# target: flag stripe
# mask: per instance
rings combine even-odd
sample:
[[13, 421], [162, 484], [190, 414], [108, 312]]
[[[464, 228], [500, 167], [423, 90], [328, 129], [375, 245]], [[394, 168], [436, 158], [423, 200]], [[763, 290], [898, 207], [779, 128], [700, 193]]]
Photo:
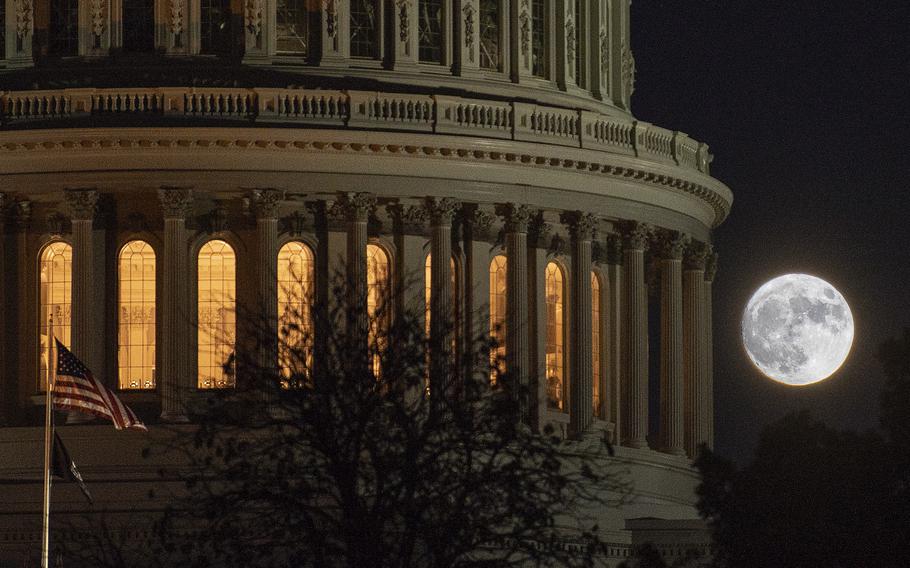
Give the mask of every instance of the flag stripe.
[[57, 379], [54, 383], [52, 401], [54, 408], [61, 410], [71, 410], [89, 413], [99, 417], [111, 420], [116, 429], [132, 428], [147, 431], [147, 429], [134, 412], [121, 402], [114, 392], [98, 381], [86, 367], [65, 347], [57, 340], [58, 353], [57, 362]]

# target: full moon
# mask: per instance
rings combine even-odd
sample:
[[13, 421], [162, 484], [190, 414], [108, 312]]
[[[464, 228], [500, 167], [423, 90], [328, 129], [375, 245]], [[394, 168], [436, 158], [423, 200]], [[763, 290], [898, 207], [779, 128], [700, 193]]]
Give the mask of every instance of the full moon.
[[815, 383], [829, 377], [842, 365], [849, 353], [854, 335], [854, 321], [849, 306], [841, 293], [824, 280], [807, 274], [787, 274], [772, 279], [759, 288], [751, 297], [743, 314], [742, 335], [744, 346], [753, 363], [763, 374], [776, 381], [791, 385], [806, 385]]

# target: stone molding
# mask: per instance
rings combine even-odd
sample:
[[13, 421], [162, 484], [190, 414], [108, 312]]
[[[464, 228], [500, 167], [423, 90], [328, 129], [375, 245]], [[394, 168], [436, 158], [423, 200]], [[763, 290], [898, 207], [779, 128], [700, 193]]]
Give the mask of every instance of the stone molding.
[[63, 154], [83, 155], [85, 151], [105, 150], [120, 153], [126, 150], [145, 153], [169, 149], [186, 152], [238, 150], [254, 152], [263, 151], [298, 152], [320, 155], [336, 155], [343, 154], [371, 156], [431, 157], [438, 159], [545, 169], [586, 174], [657, 187], [694, 197], [714, 211], [713, 227], [719, 225], [728, 214], [732, 203], [732, 194], [726, 186], [709, 176], [696, 172], [689, 174], [678, 166], [666, 171], [663, 166], [650, 166], [639, 159], [580, 149], [572, 150], [541, 144], [526, 145], [514, 142], [503, 144], [503, 149], [480, 149], [466, 140], [449, 139], [450, 144], [432, 144], [433, 134], [426, 140], [409, 137], [410, 143], [391, 141], [382, 144], [375, 135], [372, 143], [336, 140], [320, 131], [301, 131], [288, 138], [287, 131], [249, 131], [222, 129], [190, 129], [175, 136], [173, 129], [164, 130], [128, 129], [117, 131], [111, 130], [90, 131], [66, 130], [47, 131], [0, 132], [0, 155], [9, 157], [30, 155]]

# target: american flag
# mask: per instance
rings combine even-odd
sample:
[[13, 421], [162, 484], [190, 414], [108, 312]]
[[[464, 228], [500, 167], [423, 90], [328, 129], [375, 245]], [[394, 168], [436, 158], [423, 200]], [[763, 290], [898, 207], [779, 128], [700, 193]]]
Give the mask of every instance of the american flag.
[[138, 418], [133, 411], [123, 404], [113, 392], [94, 378], [92, 374], [59, 340], [55, 340], [57, 348], [57, 377], [54, 383], [52, 397], [53, 407], [58, 410], [83, 412], [111, 420], [117, 430], [131, 428], [147, 431], [146, 427]]

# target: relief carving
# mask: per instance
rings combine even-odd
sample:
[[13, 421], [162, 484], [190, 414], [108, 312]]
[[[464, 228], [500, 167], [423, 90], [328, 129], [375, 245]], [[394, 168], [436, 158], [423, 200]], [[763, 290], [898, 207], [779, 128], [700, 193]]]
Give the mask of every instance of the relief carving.
[[322, 4], [326, 19], [326, 33], [329, 38], [335, 38], [337, 34], [337, 21], [338, 17], [336, 0], [323, 0]]
[[261, 34], [263, 10], [263, 0], [246, 0], [245, 5], [245, 24], [250, 33], [256, 36]]
[[636, 65], [634, 56], [628, 45], [623, 44], [621, 57], [622, 61], [622, 76], [623, 82], [626, 87], [627, 92], [630, 96], [634, 93], [635, 85]]
[[105, 4], [104, 0], [91, 0], [89, 8], [91, 25], [93, 35], [100, 38], [104, 32], [105, 26], [105, 14], [104, 12]]
[[521, 5], [519, 18], [520, 36], [520, 50], [523, 58], [529, 58], [530, 42], [530, 25], [529, 4], [528, 0], [522, 0]]
[[407, 43], [409, 39], [409, 14], [408, 16], [410, 0], [397, 0], [397, 5], [399, 20], [399, 38], [402, 43]]
[[16, 29], [17, 37], [21, 40], [28, 36], [31, 29], [33, 16], [33, 4], [32, 0], [16, 0], [15, 6], [16, 24]]
[[566, 36], [566, 48], [569, 74], [574, 77], [576, 68], [574, 64], [576, 60], [576, 40], [577, 42], [575, 22], [571, 19], [568, 19], [565, 24]]
[[464, 22], [464, 44], [467, 49], [469, 60], [473, 63], [475, 59], [474, 50], [472, 47], [474, 40], [474, 7], [472, 2], [466, 2], [463, 8]]
[[185, 7], [184, 0], [170, 0], [169, 5], [169, 17], [168, 22], [171, 33], [176, 36], [180, 36], [184, 29], [184, 19]]
[[610, 65], [610, 57], [609, 38], [605, 29], [601, 29], [599, 34], [600, 48], [600, 56], [601, 76], [604, 78], [608, 77]]

